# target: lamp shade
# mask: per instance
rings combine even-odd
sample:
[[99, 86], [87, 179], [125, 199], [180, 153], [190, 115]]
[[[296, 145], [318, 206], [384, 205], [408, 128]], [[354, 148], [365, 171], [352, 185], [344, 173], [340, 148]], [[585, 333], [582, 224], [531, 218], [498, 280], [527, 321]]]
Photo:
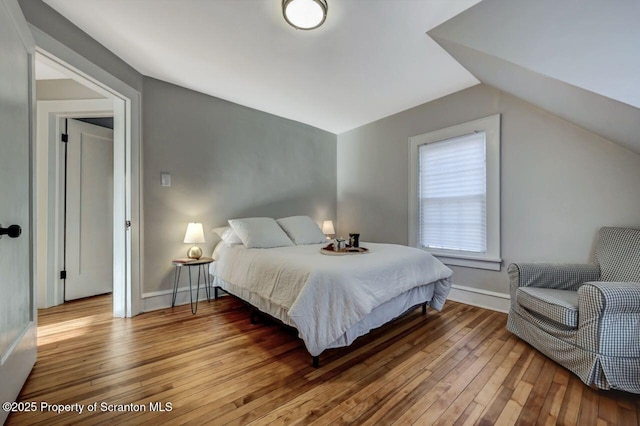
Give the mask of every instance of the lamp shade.
[[324, 221], [323, 222], [322, 231], [325, 235], [334, 234], [335, 234], [335, 231], [334, 226], [332, 220], [326, 220]]
[[287, 22], [296, 29], [309, 30], [317, 28], [323, 24], [326, 18], [328, 6], [326, 0], [283, 0], [282, 4], [284, 17]]
[[205, 241], [203, 227], [202, 223], [189, 223], [187, 229], [184, 240], [184, 243], [189, 243], [193, 244], [204, 243]]

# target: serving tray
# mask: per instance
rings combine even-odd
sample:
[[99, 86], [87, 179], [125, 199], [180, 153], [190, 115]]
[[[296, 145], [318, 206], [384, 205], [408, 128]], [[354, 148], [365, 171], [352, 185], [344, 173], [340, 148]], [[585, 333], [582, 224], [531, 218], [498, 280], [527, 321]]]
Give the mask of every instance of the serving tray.
[[320, 253], [325, 255], [340, 256], [349, 255], [364, 254], [369, 252], [368, 248], [362, 247], [348, 247], [344, 249], [335, 250], [333, 244], [328, 244], [330, 245], [324, 247], [320, 249]]

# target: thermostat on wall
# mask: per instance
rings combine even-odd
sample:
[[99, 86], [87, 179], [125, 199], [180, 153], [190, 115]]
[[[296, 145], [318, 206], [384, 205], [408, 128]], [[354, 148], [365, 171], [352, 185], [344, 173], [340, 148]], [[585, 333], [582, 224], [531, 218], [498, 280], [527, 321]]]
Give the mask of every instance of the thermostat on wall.
[[161, 186], [166, 187], [170, 187], [171, 185], [171, 177], [170, 173], [162, 172], [161, 175]]

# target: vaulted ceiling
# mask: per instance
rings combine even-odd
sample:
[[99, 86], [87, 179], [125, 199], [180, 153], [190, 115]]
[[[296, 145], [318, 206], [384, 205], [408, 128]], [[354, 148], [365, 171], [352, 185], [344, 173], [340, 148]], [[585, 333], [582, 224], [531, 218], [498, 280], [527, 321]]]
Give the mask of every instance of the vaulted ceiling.
[[535, 0], [485, 0], [427, 33], [432, 37], [480, 81], [503, 90], [549, 111], [640, 154], [640, 24], [640, 2], [636, 0]]
[[299, 31], [288, 26], [282, 17], [281, 0], [43, 0], [142, 74], [336, 133], [340, 133], [482, 82], [517, 96], [640, 154], [640, 24], [640, 2], [636, 0], [431, 0], [328, 0], [329, 12], [325, 25], [313, 31]]
[[477, 79], [427, 36], [426, 32], [478, 2], [480, 0], [328, 0], [329, 8], [326, 23], [316, 30], [304, 31], [291, 28], [283, 18], [280, 0], [44, 0], [53, 8], [144, 75], [152, 77], [333, 132], [340, 133], [479, 83]]

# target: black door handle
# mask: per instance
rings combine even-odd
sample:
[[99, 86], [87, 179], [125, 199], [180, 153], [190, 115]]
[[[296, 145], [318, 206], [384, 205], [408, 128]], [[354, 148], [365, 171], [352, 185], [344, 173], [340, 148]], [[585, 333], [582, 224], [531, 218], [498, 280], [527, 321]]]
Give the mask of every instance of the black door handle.
[[22, 230], [20, 229], [22, 228], [18, 225], [12, 225], [7, 228], [3, 228], [0, 224], [0, 239], [2, 235], [7, 235], [11, 238], [16, 238], [21, 235]]

